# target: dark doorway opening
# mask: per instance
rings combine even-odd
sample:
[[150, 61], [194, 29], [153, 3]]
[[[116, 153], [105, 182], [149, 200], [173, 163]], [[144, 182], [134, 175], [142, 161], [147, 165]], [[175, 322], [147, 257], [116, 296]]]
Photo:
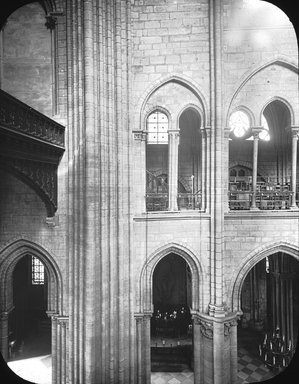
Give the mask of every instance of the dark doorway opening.
[[269, 379], [285, 369], [289, 364], [294, 354], [297, 342], [298, 332], [299, 276], [299, 262], [291, 256], [282, 252], [278, 252], [262, 260], [251, 269], [244, 280], [241, 296], [241, 307], [243, 314], [238, 329], [239, 371], [245, 371], [241, 374], [249, 374], [248, 363], [250, 368], [255, 370], [245, 379], [254, 379], [258, 381]]
[[16, 265], [13, 274], [13, 297], [14, 309], [9, 316], [9, 361], [24, 359], [39, 356], [51, 354], [51, 321], [47, 315], [47, 296], [48, 292], [47, 285], [47, 276], [45, 268], [42, 262], [37, 258], [28, 254], [23, 257]]
[[175, 254], [169, 254], [162, 259], [156, 266], [153, 276], [153, 296], [154, 312], [151, 321], [151, 368], [153, 372], [180, 372], [193, 367], [193, 334], [192, 321], [190, 311], [191, 305], [192, 285], [191, 272], [189, 266], [182, 257]]

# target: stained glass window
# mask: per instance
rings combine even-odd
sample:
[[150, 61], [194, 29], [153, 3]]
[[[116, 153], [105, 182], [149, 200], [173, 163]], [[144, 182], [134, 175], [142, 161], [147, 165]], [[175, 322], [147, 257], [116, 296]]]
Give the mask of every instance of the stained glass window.
[[37, 285], [43, 285], [44, 283], [44, 266], [41, 261], [37, 258], [33, 256], [32, 257], [32, 284]]
[[231, 114], [229, 121], [229, 125], [230, 129], [234, 134], [238, 138], [242, 137], [246, 134], [250, 127], [250, 121], [248, 115], [244, 112], [240, 110], [237, 111]]
[[168, 120], [167, 116], [163, 113], [159, 111], [154, 111], [156, 112], [151, 113], [148, 118], [147, 121], [147, 143], [150, 144], [167, 144], [168, 142]]

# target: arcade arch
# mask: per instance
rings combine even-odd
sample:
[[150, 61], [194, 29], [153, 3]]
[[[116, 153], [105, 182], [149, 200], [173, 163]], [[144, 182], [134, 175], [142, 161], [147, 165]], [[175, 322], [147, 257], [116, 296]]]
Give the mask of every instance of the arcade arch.
[[47, 285], [47, 308], [46, 312], [49, 317], [58, 316], [62, 311], [62, 282], [59, 269], [53, 257], [41, 246], [29, 240], [19, 239], [5, 247], [0, 253], [0, 271], [1, 291], [0, 302], [1, 324], [1, 332], [2, 336], [1, 341], [1, 352], [4, 359], [7, 360], [9, 356], [8, 354], [9, 346], [9, 319], [14, 310], [14, 272], [21, 261], [29, 257], [33, 257], [40, 261], [44, 267]]

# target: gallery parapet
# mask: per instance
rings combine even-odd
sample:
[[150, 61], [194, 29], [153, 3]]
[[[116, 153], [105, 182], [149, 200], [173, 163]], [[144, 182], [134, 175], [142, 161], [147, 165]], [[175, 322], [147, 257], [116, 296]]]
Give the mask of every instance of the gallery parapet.
[[65, 128], [60, 124], [44, 115], [31, 107], [0, 89], [0, 124], [1, 128], [12, 132], [20, 133], [43, 142], [48, 143], [63, 148], [64, 146], [64, 132]]

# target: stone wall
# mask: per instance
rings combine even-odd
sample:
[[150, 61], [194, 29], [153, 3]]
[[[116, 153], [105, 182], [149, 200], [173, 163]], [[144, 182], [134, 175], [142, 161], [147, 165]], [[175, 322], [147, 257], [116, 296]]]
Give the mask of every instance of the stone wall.
[[140, 99], [156, 81], [168, 77], [172, 74], [182, 75], [201, 85], [201, 89], [208, 95], [209, 89], [209, 67], [208, 18], [208, 1], [199, 2], [195, 0], [189, 1], [179, 1], [175, 2], [168, 0], [160, 4], [152, 0], [140, 1], [136, 0], [132, 8], [132, 81], [132, 99], [133, 111]]
[[1, 32], [1, 76], [0, 83], [2, 89], [34, 108], [48, 116], [52, 116], [52, 89], [53, 85], [52, 70], [51, 32], [45, 26], [46, 20], [45, 13], [40, 4], [36, 2], [22, 7], [17, 10], [10, 16]]
[[6, 246], [17, 240], [24, 239], [40, 245], [51, 254], [57, 263], [62, 274], [66, 272], [65, 255], [65, 238], [66, 234], [64, 228], [63, 223], [56, 221], [57, 225], [53, 228], [46, 223], [47, 212], [44, 204], [35, 191], [17, 178], [6, 172], [0, 171], [0, 210], [1, 224], [0, 229], [1, 233], [0, 246], [1, 251]]

